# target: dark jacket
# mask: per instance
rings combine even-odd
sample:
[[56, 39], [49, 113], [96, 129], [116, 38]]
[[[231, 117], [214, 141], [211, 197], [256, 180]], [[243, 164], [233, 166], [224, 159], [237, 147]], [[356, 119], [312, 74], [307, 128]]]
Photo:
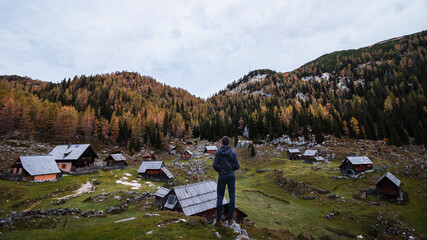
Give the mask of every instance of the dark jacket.
[[240, 168], [239, 162], [238, 161], [237, 154], [232, 150], [231, 146], [227, 145], [225, 146], [221, 146], [216, 153], [215, 156], [213, 164], [213, 168], [218, 172], [220, 176], [230, 176], [234, 175], [234, 171]]

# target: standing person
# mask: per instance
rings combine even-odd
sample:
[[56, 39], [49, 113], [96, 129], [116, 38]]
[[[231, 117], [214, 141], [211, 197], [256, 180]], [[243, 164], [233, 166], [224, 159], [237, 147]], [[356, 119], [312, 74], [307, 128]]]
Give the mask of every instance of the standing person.
[[229, 207], [227, 222], [231, 226], [235, 207], [235, 176], [234, 171], [240, 168], [238, 160], [237, 155], [232, 149], [229, 145], [230, 139], [226, 136], [224, 136], [221, 141], [222, 145], [216, 153], [214, 158], [213, 167], [219, 174], [218, 178], [217, 195], [217, 216], [215, 225], [219, 226], [222, 221], [222, 204], [224, 196], [226, 185], [228, 185], [228, 191], [230, 200]]

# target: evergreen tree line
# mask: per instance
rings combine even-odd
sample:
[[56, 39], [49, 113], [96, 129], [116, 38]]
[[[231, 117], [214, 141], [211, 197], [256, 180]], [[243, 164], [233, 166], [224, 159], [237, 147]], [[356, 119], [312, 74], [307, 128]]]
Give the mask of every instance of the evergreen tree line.
[[[309, 137], [314, 136], [319, 143], [324, 140], [324, 134], [332, 134], [338, 137], [346, 136], [367, 139], [384, 139], [395, 145], [407, 144], [412, 137], [417, 144], [426, 144], [427, 104], [425, 93], [427, 85], [426, 32], [422, 32], [366, 48], [337, 52], [325, 55], [289, 73], [278, 73], [266, 69], [253, 71], [238, 81], [228, 85], [226, 89], [205, 101], [190, 94], [184, 90], [158, 83], [153, 78], [132, 72], [119, 72], [65, 79], [60, 83], [48, 83], [15, 76], [0, 76], [0, 134], [10, 134], [18, 130], [25, 135], [67, 142], [100, 140], [107, 144], [116, 144], [137, 151], [145, 144], [159, 149], [167, 147], [169, 138], [184, 138], [199, 137], [210, 140], [217, 140], [226, 135], [236, 138], [248, 127], [250, 139], [271, 139], [284, 135]], [[264, 79], [251, 82], [251, 78], [261, 75]]]

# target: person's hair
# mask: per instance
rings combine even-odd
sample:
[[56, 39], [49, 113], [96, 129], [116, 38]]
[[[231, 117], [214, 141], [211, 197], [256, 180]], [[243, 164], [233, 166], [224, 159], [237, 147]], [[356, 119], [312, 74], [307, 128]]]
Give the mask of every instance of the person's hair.
[[229, 141], [230, 141], [229, 137], [225, 136], [221, 139], [222, 144], [225, 145], [229, 145]]

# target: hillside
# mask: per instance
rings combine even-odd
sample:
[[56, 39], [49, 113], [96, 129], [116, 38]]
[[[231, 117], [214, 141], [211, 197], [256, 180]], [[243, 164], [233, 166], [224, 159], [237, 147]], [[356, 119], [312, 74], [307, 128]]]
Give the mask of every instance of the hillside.
[[35, 137], [43, 140], [74, 141], [81, 139], [88, 141], [96, 140], [108, 144], [117, 144], [137, 152], [143, 145], [158, 149], [167, 149], [170, 139], [198, 137], [210, 140], [217, 140], [224, 135], [235, 137], [242, 135], [245, 128], [249, 129], [249, 137], [254, 140], [273, 139], [286, 134], [294, 138], [315, 136], [318, 142], [322, 142], [325, 134], [331, 134], [337, 137], [347, 136], [358, 139], [384, 140], [391, 144], [399, 146], [411, 143], [424, 145], [427, 141], [427, 100], [425, 96], [427, 85], [427, 31], [414, 34], [393, 39], [359, 49], [334, 52], [323, 56], [291, 72], [282, 73], [264, 69], [256, 70], [229, 84], [226, 88], [205, 101], [194, 96], [182, 89], [161, 84], [151, 77], [132, 72], [119, 72], [89, 76], [77, 76], [72, 79], [64, 79], [60, 84], [48, 83], [15, 76], [0, 76], [0, 117], [3, 127], [0, 133], [8, 136]]
[[[323, 56], [291, 72], [283, 73], [276, 73], [270, 70], [257, 70], [228, 85], [226, 89], [207, 101], [224, 111], [224, 119], [231, 118], [234, 126], [244, 125], [249, 127], [251, 138], [258, 139], [268, 136], [275, 138], [284, 134], [292, 136], [302, 136], [316, 135], [320, 143], [323, 134], [327, 133], [337, 136], [348, 136], [365, 139], [383, 139], [392, 144], [399, 146], [411, 142], [421, 144], [425, 142], [427, 117], [425, 109], [427, 105], [425, 94], [427, 83], [427, 63], [426, 58], [427, 30], [416, 34], [400, 37], [355, 50], [337, 51]], [[212, 122], [217, 117], [212, 116]]]
[[[247, 148], [236, 148], [241, 167], [236, 176], [236, 206], [248, 215], [242, 226], [253, 239], [294, 239], [309, 235], [316, 239], [353, 239], [360, 235], [367, 239], [424, 239], [427, 235], [425, 224], [427, 174], [424, 169], [426, 162], [424, 147], [408, 146], [401, 148], [388, 145], [382, 141], [343, 139], [328, 136], [321, 147], [310, 141], [297, 147], [301, 149], [319, 149], [324, 157], [328, 156], [330, 164], [311, 165], [297, 160], [288, 160], [283, 149], [296, 146], [283, 143], [256, 144], [257, 155], [251, 158]], [[219, 233], [223, 239], [235, 239], [237, 235], [227, 228], [207, 224], [203, 218], [186, 216], [181, 213], [161, 210], [154, 203], [154, 198], [145, 193], [154, 193], [159, 185], [165, 188], [217, 178], [212, 166], [212, 156], [200, 154], [204, 145], [217, 143], [201, 142], [187, 147], [198, 156], [189, 161], [172, 161], [177, 157], [166, 154], [159, 155], [176, 178], [173, 184], [137, 179], [138, 162], [123, 170], [101, 171], [91, 174], [73, 176], [67, 175], [57, 182], [31, 183], [0, 180], [0, 238], [11, 239], [74, 239], [78, 238], [97, 239], [101, 238], [116, 239], [182, 239], [212, 239], [217, 239], [215, 232]], [[377, 196], [366, 192], [375, 187], [375, 182], [386, 171], [390, 171], [402, 181], [402, 188], [406, 197], [405, 203], [400, 205], [392, 200], [378, 200]], [[367, 155], [375, 164], [374, 171], [355, 179], [342, 177], [338, 168], [342, 159], [349, 154]], [[2, 155], [9, 149], [16, 149], [17, 153], [33, 146], [28, 154], [46, 154], [51, 147], [49, 143], [26, 141], [9, 141], [1, 141]], [[75, 194], [75, 191], [88, 183], [94, 183], [93, 191]], [[97, 145], [96, 152], [103, 154], [112, 150]], [[112, 207], [120, 208], [113, 211], [107, 211]], [[7, 219], [13, 215], [12, 223]], [[123, 222], [115, 221], [131, 219]]]
[[159, 83], [150, 77], [130, 72], [118, 72], [109, 74], [76, 77], [57, 83], [50, 83], [13, 76], [0, 76], [0, 119], [2, 123], [1, 134], [14, 135], [18, 131], [24, 137], [37, 137], [42, 139], [66, 142], [81, 139], [85, 141], [100, 141], [107, 144], [117, 144], [126, 147], [130, 150], [138, 151], [145, 144], [158, 149], [165, 147], [164, 138], [169, 135], [179, 138], [191, 136], [195, 125], [197, 110], [204, 102], [182, 89], [172, 87]]

